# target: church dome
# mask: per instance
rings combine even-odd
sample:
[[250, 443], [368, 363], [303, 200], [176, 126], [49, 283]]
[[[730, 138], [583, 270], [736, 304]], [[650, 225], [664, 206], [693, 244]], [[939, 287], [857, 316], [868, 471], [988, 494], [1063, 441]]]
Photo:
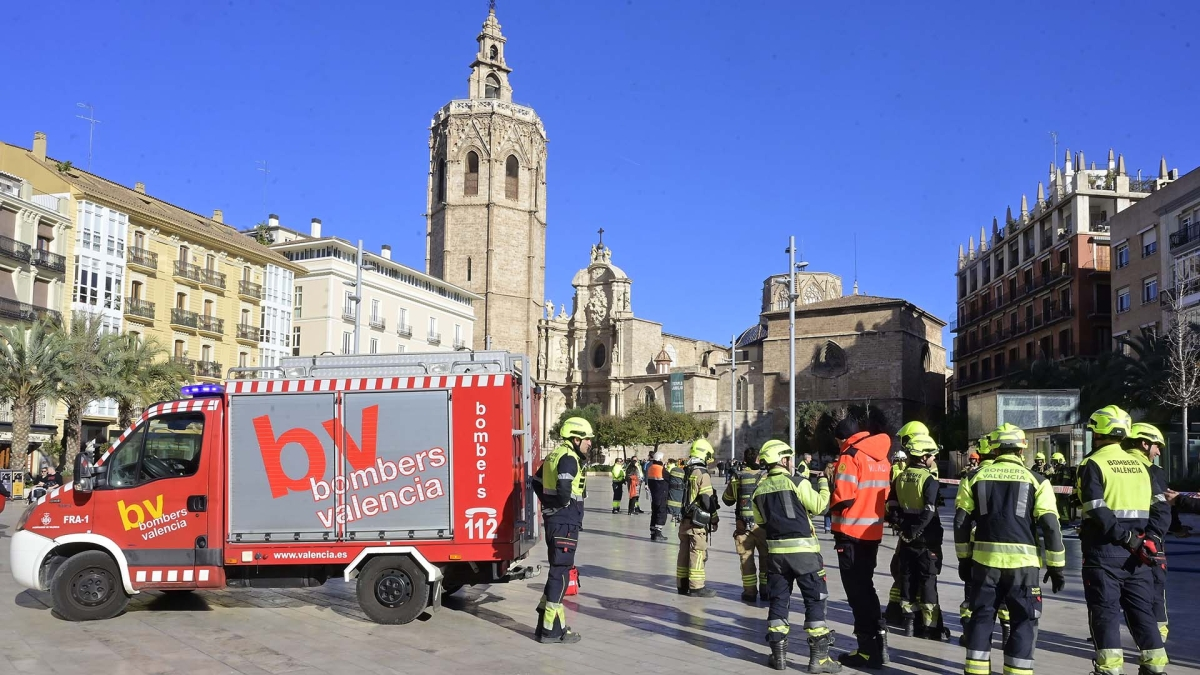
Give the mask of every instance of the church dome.
[[654, 363], [671, 363], [673, 360], [671, 356], [664, 345], [658, 354], [654, 359]]

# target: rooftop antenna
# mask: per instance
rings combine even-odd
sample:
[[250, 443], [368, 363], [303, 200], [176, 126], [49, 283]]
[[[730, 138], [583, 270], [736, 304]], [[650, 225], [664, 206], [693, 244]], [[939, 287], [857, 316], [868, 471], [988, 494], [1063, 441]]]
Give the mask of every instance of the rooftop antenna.
[[94, 107], [89, 103], [77, 103], [77, 107], [88, 110], [88, 116], [79, 115], [75, 115], [79, 118], [89, 122], [88, 160], [87, 168], [90, 173], [92, 166], [94, 129], [96, 124], [101, 122], [94, 118]]
[[1048, 132], [1052, 139], [1053, 146], [1052, 163], [1057, 163], [1058, 159], [1057, 146], [1058, 133], [1055, 131]]
[[263, 173], [263, 188], [262, 211], [263, 213], [267, 212], [267, 197], [269, 168], [267, 160], [256, 160], [257, 170]]

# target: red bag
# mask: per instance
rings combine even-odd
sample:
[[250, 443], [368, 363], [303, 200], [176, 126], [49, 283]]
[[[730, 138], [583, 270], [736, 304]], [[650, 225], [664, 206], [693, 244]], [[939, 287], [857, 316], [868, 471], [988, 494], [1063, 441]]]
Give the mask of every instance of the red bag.
[[578, 570], [574, 565], [569, 569], [568, 578], [568, 583], [564, 593], [567, 596], [577, 595], [580, 587], [579, 582], [579, 575]]
[[0, 494], [0, 513], [2, 513], [3, 512], [6, 505], [7, 498], [2, 494]]

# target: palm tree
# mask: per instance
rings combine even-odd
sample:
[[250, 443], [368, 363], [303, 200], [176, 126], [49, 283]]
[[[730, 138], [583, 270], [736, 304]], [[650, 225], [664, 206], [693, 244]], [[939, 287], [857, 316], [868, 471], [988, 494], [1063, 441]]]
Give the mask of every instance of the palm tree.
[[33, 409], [38, 400], [55, 394], [60, 381], [65, 350], [61, 330], [43, 319], [30, 324], [11, 324], [0, 327], [0, 400], [11, 402], [13, 411], [12, 450], [10, 454], [10, 469], [25, 471]]
[[62, 461], [65, 466], [72, 466], [81, 446], [82, 417], [88, 404], [103, 397], [106, 387], [106, 363], [114, 336], [104, 334], [100, 315], [76, 311], [72, 316], [69, 333], [63, 334], [64, 353], [62, 363], [63, 374], [59, 395], [67, 410], [63, 431], [63, 446]]
[[167, 352], [152, 339], [140, 339], [136, 336], [126, 334], [114, 337], [109, 357], [107, 394], [117, 401], [118, 407], [118, 424], [123, 430], [133, 424], [135, 411], [159, 401], [178, 399], [180, 386], [187, 381], [188, 375], [183, 367], [167, 358]]

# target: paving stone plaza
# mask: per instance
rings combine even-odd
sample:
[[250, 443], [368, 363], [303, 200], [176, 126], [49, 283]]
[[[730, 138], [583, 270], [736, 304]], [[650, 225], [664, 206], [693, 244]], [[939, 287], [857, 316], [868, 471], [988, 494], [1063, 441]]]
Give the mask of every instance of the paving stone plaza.
[[[740, 603], [740, 574], [731, 539], [731, 512], [724, 512], [721, 530], [714, 534], [707, 577], [720, 596], [705, 600], [678, 596], [674, 590], [676, 543], [651, 544], [648, 516], [611, 515], [609, 481], [592, 477], [578, 556], [582, 593], [566, 600], [569, 622], [585, 639], [574, 646], [540, 645], [532, 639], [536, 605], [545, 577], [503, 585], [469, 588], [447, 599], [435, 614], [404, 626], [383, 626], [368, 622], [355, 601], [353, 586], [335, 580], [318, 589], [238, 590], [169, 597], [153, 591], [136, 596], [125, 614], [108, 622], [70, 623], [51, 615], [48, 595], [19, 589], [8, 570], [9, 536], [24, 504], [14, 502], [0, 517], [0, 673], [179, 674], [224, 673], [477, 673], [500, 674], [766, 673], [765, 602], [754, 606]], [[1047, 592], [1034, 669], [1040, 673], [1088, 673], [1091, 669], [1076, 539], [1068, 539], [1068, 587], [1056, 597]], [[1199, 607], [1200, 539], [1169, 539], [1171, 636], [1168, 645], [1172, 673], [1200, 673]], [[944, 644], [892, 635], [890, 672], [955, 674], [963, 671], [957, 610], [962, 594], [948, 537], [945, 552], [951, 557], [940, 580], [941, 601], [955, 640]], [[821, 535], [830, 586], [829, 616], [840, 637], [834, 652], [852, 649], [851, 617], [838, 576], [831, 538]], [[884, 597], [890, 582], [886, 569], [896, 539], [886, 535], [875, 585]], [[792, 669], [801, 669], [808, 653], [802, 638], [792, 640]], [[1126, 673], [1137, 671], [1132, 641], [1125, 632]], [[994, 673], [1001, 672], [998, 628], [992, 656]], [[719, 490], [725, 480], [713, 478]]]

